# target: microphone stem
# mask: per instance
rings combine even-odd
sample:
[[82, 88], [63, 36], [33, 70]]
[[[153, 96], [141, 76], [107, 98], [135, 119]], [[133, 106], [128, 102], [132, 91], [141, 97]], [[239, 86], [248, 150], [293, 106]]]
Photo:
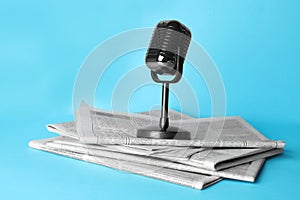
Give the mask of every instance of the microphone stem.
[[160, 124], [161, 131], [165, 131], [167, 130], [169, 126], [168, 109], [169, 92], [169, 83], [163, 83], [162, 88], [162, 102]]

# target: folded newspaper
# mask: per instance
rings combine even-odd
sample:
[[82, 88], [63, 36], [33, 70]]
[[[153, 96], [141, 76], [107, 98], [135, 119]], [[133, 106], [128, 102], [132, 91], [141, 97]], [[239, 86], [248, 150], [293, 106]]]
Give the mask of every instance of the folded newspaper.
[[[136, 138], [135, 135], [136, 129], [154, 123], [158, 123], [157, 119], [161, 111], [152, 111], [144, 113], [134, 114], [110, 112], [95, 109], [83, 104], [76, 116], [76, 122], [68, 122], [64, 123], [47, 125], [48, 130], [59, 134], [60, 136], [46, 139], [31, 141], [29, 144], [30, 147], [86, 161], [129, 172], [159, 179], [187, 186], [198, 189], [202, 189], [219, 181], [223, 178], [254, 182], [266, 158], [272, 156], [282, 153], [285, 145], [283, 141], [277, 141], [269, 140], [239, 117], [231, 117], [207, 119], [195, 119], [174, 111], [170, 111], [170, 122], [190, 131], [193, 135], [193, 140], [189, 141], [185, 140], [163, 140]], [[219, 128], [222, 124], [223, 129]]]
[[182, 117], [182, 115], [177, 116], [177, 120], [171, 120], [171, 125], [190, 132], [192, 140], [160, 139], [136, 138], [136, 130], [148, 126], [157, 126], [159, 118], [149, 115], [114, 112], [110, 112], [96, 109], [82, 103], [81, 107], [76, 113], [76, 128], [73, 123], [64, 124], [48, 125], [48, 130], [63, 135], [79, 139], [84, 143], [89, 144], [101, 144], [148, 145], [180, 146], [191, 147], [223, 147], [260, 148], [284, 148], [285, 144], [283, 141], [276, 141], [260, 137], [261, 134], [241, 118], [239, 117], [219, 117], [209, 118], [187, 119], [186, 116]]

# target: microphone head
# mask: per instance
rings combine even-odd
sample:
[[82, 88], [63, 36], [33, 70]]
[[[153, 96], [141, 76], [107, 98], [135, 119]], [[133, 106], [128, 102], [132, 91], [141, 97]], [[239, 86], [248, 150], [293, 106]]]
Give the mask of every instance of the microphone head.
[[[181, 77], [183, 69], [183, 65], [190, 42], [191, 38], [191, 32], [186, 26], [175, 20], [166, 20], [158, 23], [155, 29], [147, 52], [145, 61], [147, 66], [151, 69], [152, 78], [157, 82], [177, 82]], [[162, 75], [177, 76], [171, 81], [163, 81], [158, 78], [157, 74]]]

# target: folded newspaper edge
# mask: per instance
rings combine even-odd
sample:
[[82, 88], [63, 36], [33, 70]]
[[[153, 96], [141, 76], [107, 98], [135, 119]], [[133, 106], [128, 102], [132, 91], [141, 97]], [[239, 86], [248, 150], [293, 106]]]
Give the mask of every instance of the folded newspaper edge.
[[[55, 143], [56, 139], [60, 137], [54, 137], [56, 138], [51, 138], [32, 141], [29, 146], [32, 146], [31, 143], [35, 144], [36, 143], [41, 144], [45, 147], [59, 151], [73, 152], [80, 154], [93, 156], [96, 158], [103, 157], [108, 158], [125, 161], [132, 163], [139, 163], [159, 167], [168, 168], [176, 170], [202, 174], [217, 176], [225, 178], [251, 182], [254, 182], [264, 162], [264, 159], [259, 159], [259, 155], [256, 160], [251, 160], [251, 162], [241, 164], [228, 168], [218, 171], [214, 171], [193, 166], [187, 165], [169, 160], [165, 160], [153, 158], [146, 156], [137, 155], [124, 153], [125, 152], [116, 152], [114, 148], [112, 152], [108, 146], [106, 150], [93, 149], [86, 147], [78, 146], [75, 145]], [[274, 149], [274, 151], [279, 151], [279, 149]]]
[[69, 151], [63, 151], [55, 149], [45, 145], [45, 143], [41, 140], [36, 140], [29, 143], [29, 147], [33, 148], [69, 157], [88, 162], [93, 163], [120, 170], [126, 171], [132, 173], [154, 178], [173, 183], [182, 185], [201, 190], [215, 183], [219, 182], [222, 178], [215, 176], [211, 176], [188, 172], [175, 170], [164, 168], [147, 165], [138, 163], [133, 163], [109, 158], [90, 156], [92, 155], [81, 154]]
[[[175, 152], [178, 157], [174, 157], [176, 156], [162, 158], [156, 155], [159, 153], [154, 154], [137, 151], [133, 148], [129, 151], [130, 147], [126, 147], [126, 151], [122, 148], [116, 147], [120, 145], [105, 145], [107, 146], [89, 145], [81, 144], [77, 139], [77, 141], [73, 139], [64, 137], [60, 136], [56, 137], [47, 139], [46, 145], [53, 148], [70, 151], [97, 156], [107, 157], [134, 162], [145, 163], [152, 165], [156, 165], [169, 168], [206, 174], [220, 176], [225, 178], [229, 178], [247, 181], [254, 181], [253, 177], [249, 178], [240, 176], [237, 178], [236, 174], [227, 173], [219, 170], [239, 165], [264, 158], [276, 155], [282, 153], [284, 149], [271, 149], [267, 151], [258, 152], [254, 154], [240, 154], [236, 155], [232, 154], [229, 149], [222, 149], [224, 151], [224, 155], [228, 150], [230, 155], [230, 156], [209, 159], [206, 157], [200, 158], [197, 163], [184, 159], [185, 160], [178, 159], [180, 153]], [[221, 149], [209, 149], [208, 155], [212, 155], [208, 157], [217, 157], [218, 154], [214, 154], [215, 151], [220, 151]], [[193, 152], [192, 157], [198, 152]], [[202, 149], [198, 149], [198, 151], [203, 151]], [[186, 158], [190, 160], [190, 157]], [[184, 151], [186, 149], [181, 149]], [[238, 171], [241, 172], [241, 169]]]
[[[183, 160], [179, 160], [180, 154], [176, 154], [176, 161], [184, 164], [206, 169], [214, 171], [222, 169], [236, 165], [241, 164], [262, 158], [272, 156], [277, 154], [282, 153], [283, 149], [276, 150], [269, 148], [263, 148], [259, 149], [255, 148], [251, 148], [241, 149], [243, 148], [235, 149], [231, 149], [227, 148], [223, 149], [214, 149], [208, 148], [207, 152], [202, 150], [206, 148], [195, 147], [191, 148], [185, 147], [159, 146], [162, 147], [176, 148], [178, 149], [180, 148], [187, 152], [190, 149], [198, 149], [199, 152], [195, 151], [190, 156], [192, 161]], [[63, 135], [67, 132], [74, 129], [74, 125], [71, 123], [53, 125], [50, 127], [61, 127], [55, 130], [57, 134]], [[81, 141], [80, 145], [86, 148], [93, 148], [100, 149], [104, 146], [116, 147], [117, 146], [130, 147], [131, 145], [111, 145], [105, 144], [106, 145], [87, 144], [83, 144]], [[166, 159], [170, 159], [167, 157], [162, 157], [161, 154], [155, 153], [150, 156]], [[267, 140], [262, 134], [257, 134], [256, 137], [258, 137], [262, 140]], [[130, 149], [133, 154], [139, 154], [139, 152], [132, 152], [133, 148]], [[78, 140], [74, 139], [72, 140], [79, 145]], [[69, 142], [65, 141], [60, 143], [70, 143], [71, 138]], [[57, 139], [56, 142], [60, 142]], [[151, 146], [154, 148], [157, 146]], [[171, 160], [175, 160], [172, 157]]]

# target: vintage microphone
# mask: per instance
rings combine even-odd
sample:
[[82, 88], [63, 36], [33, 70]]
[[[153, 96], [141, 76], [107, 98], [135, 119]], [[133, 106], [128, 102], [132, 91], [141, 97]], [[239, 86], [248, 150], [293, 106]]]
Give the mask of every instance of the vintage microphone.
[[137, 130], [137, 137], [144, 138], [171, 139], [190, 139], [190, 133], [175, 127], [169, 127], [168, 109], [169, 89], [169, 84], [178, 82], [181, 78], [183, 70], [183, 66], [185, 58], [191, 39], [191, 33], [189, 29], [178, 21], [172, 20], [158, 22], [155, 29], [147, 52], [145, 61], [147, 66], [150, 68], [152, 78], [155, 82], [162, 83], [162, 102], [160, 122], [158, 127], [154, 127], [152, 126]]

